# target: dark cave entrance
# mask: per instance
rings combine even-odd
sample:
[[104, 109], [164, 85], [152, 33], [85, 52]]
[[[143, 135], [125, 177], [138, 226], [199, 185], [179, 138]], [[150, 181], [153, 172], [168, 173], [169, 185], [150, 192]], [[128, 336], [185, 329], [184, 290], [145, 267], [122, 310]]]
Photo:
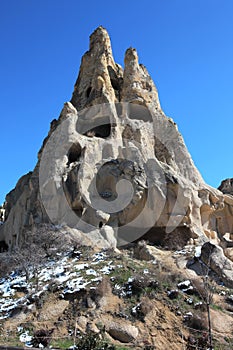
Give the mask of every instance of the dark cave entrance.
[[89, 98], [92, 90], [92, 87], [88, 87], [88, 89], [86, 91], [86, 97]]
[[6, 242], [4, 241], [0, 241], [0, 253], [2, 253], [8, 251], [8, 247], [9, 248]]
[[106, 138], [110, 136], [111, 132], [111, 125], [110, 123], [102, 125], [98, 126], [97, 126], [87, 131], [84, 135], [89, 137], [93, 137]]
[[82, 150], [82, 149], [79, 143], [74, 143], [70, 148], [68, 154], [68, 165], [70, 165], [72, 163], [77, 162], [80, 158]]

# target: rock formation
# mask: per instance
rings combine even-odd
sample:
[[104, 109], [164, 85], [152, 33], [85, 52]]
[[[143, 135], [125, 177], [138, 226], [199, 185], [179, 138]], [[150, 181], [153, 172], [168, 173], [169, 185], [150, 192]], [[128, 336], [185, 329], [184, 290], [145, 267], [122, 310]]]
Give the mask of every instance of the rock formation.
[[218, 188], [222, 193], [227, 194], [233, 195], [233, 178], [228, 178], [230, 179], [223, 180], [221, 183], [221, 184]]
[[5, 219], [5, 208], [4, 210], [1, 206], [0, 209], [0, 223], [3, 223]]
[[187, 244], [201, 244], [209, 240], [214, 244], [225, 245], [233, 239], [233, 208], [232, 183], [230, 192], [225, 191], [226, 184], [222, 184], [221, 191], [206, 185], [194, 164], [174, 121], [163, 113], [160, 104], [157, 90], [146, 68], [138, 62], [136, 49], [130, 48], [126, 51], [124, 69], [115, 63], [112, 53], [109, 35], [104, 28], [98, 27], [90, 38], [90, 47], [88, 52], [84, 54], [71, 101], [66, 103], [58, 119], [52, 121], [49, 133], [38, 154], [38, 162], [34, 170], [21, 178], [14, 189], [6, 196], [5, 211], [5, 222], [0, 228], [0, 241], [4, 241], [9, 247], [22, 244], [24, 240], [24, 231], [34, 227], [38, 224], [51, 222], [55, 225], [65, 226], [74, 235], [84, 235], [96, 243], [105, 246], [120, 246], [144, 238], [154, 243], [173, 248], [182, 247]]

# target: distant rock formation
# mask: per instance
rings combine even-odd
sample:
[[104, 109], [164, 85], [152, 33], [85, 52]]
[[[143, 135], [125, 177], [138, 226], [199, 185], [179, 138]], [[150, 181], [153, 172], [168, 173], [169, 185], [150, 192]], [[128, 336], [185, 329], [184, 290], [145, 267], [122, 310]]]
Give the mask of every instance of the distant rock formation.
[[229, 178], [227, 179], [222, 181], [220, 186], [218, 188], [222, 193], [227, 194], [233, 195], [233, 178]]
[[90, 37], [90, 47], [88, 52], [84, 54], [71, 101], [65, 104], [58, 120], [52, 121], [49, 133], [38, 155], [38, 162], [34, 170], [21, 178], [14, 189], [6, 197], [5, 223], [0, 227], [0, 240], [5, 242], [10, 247], [23, 244], [25, 229], [35, 228], [37, 224], [52, 222], [55, 226], [65, 226], [71, 229], [73, 234], [84, 234], [96, 243], [108, 246], [123, 245], [142, 238], [161, 245], [173, 248], [181, 247], [187, 244], [199, 244], [209, 240], [218, 246], [228, 235], [228, 240], [233, 240], [233, 196], [224, 194], [225, 184], [221, 189], [224, 193], [205, 184], [194, 164], [174, 121], [163, 113], [160, 104], [157, 90], [149, 74], [144, 66], [138, 63], [138, 56], [135, 49], [130, 48], [126, 51], [124, 71], [113, 59], [109, 35], [104, 28], [98, 27]]

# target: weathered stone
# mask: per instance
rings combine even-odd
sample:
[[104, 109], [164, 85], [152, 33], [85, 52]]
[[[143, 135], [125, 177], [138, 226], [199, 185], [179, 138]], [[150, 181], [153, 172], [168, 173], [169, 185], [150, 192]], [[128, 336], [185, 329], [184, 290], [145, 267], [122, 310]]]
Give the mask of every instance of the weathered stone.
[[218, 188], [222, 193], [227, 194], [233, 195], [233, 178], [229, 178], [227, 179], [222, 181], [220, 186]]
[[163, 252], [157, 248], [156, 247], [147, 245], [145, 241], [140, 241], [134, 249], [134, 257], [140, 260], [151, 261], [159, 261], [161, 257], [162, 255], [163, 257]]
[[83, 57], [78, 78], [76, 82], [71, 102], [72, 104], [78, 111], [86, 107], [95, 104], [118, 102], [123, 78], [123, 69], [113, 60], [111, 45], [109, 36], [107, 32], [103, 27], [98, 27], [90, 37], [90, 49]]
[[207, 242], [202, 246], [201, 253], [201, 260], [206, 264], [208, 268], [212, 269], [217, 275], [219, 275], [222, 281], [227, 287], [232, 288], [233, 288], [233, 262], [228, 259], [227, 258], [224, 254], [223, 249], [220, 247], [210, 243], [211, 242]]
[[138, 328], [127, 323], [121, 322], [122, 323], [112, 322], [110, 324], [106, 325], [106, 329], [110, 336], [119, 341], [124, 343], [128, 343], [136, 339], [138, 335]]
[[[230, 248], [226, 248], [223, 250], [226, 257], [232, 261], [233, 261], [233, 248], [232, 247]], [[232, 244], [232, 240], [230, 243]]]
[[0, 208], [0, 224], [2, 224], [5, 220], [5, 209], [1, 207]]
[[117, 241], [115, 236], [114, 229], [110, 226], [106, 225], [100, 229], [100, 233], [109, 244], [109, 247], [112, 248], [116, 248], [117, 244]]
[[[203, 243], [208, 240], [215, 244], [229, 248], [233, 237], [233, 198], [228, 189], [226, 194], [205, 184], [194, 164], [174, 121], [163, 113], [159, 101], [157, 90], [145, 67], [139, 64], [136, 49], [130, 48], [126, 51], [124, 70], [114, 61], [109, 36], [104, 28], [100, 27], [90, 36], [90, 47], [83, 57], [71, 101], [66, 103], [58, 119], [52, 121], [48, 135], [45, 139], [38, 155], [38, 162], [34, 170], [20, 179], [15, 188], [6, 198], [6, 220], [0, 227], [0, 241], [4, 241], [10, 247], [23, 244], [25, 228], [32, 228], [41, 223], [51, 222], [59, 227], [68, 227], [72, 235], [102, 247], [116, 247], [143, 238], [155, 243], [172, 248], [184, 247], [189, 241]], [[222, 192], [229, 188], [231, 181], [227, 179], [227, 184], [221, 186]], [[154, 255], [149, 251], [147, 259]], [[226, 246], [226, 235], [229, 241]]]

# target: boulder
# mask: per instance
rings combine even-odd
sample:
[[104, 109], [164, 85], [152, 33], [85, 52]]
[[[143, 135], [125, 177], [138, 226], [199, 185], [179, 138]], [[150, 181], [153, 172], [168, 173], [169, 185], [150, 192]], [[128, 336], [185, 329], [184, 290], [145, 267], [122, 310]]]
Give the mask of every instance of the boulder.
[[230, 288], [233, 288], [233, 262], [230, 260], [225, 256], [222, 248], [209, 242], [207, 242], [202, 246], [200, 259], [207, 265], [207, 267], [214, 271], [220, 278], [225, 285]]
[[153, 246], [147, 245], [145, 241], [139, 241], [135, 247], [134, 250], [134, 256], [136, 259], [148, 261], [160, 261], [161, 257], [164, 256], [164, 252], [161, 250]]
[[127, 323], [121, 322], [122, 323], [115, 322], [111, 322], [106, 328], [107, 331], [111, 337], [123, 343], [128, 343], [133, 341], [137, 338], [138, 334], [138, 328]]

